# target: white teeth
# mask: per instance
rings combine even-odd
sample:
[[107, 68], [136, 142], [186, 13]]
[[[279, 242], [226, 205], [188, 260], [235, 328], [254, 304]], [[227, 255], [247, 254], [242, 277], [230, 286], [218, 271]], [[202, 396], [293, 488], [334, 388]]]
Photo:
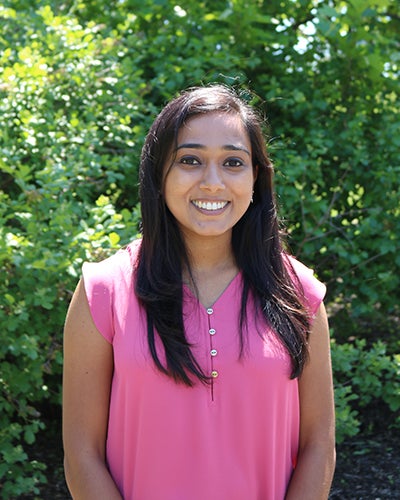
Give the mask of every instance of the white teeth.
[[221, 209], [225, 207], [228, 203], [227, 201], [219, 202], [205, 202], [201, 201], [193, 200], [193, 204], [197, 207], [206, 210], [213, 211]]

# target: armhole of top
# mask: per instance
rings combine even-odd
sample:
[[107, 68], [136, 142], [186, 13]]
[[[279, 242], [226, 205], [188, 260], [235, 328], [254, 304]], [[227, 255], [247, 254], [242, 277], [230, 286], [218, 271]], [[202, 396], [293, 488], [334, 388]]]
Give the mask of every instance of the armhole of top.
[[135, 240], [125, 247], [121, 249], [110, 257], [100, 262], [85, 262], [82, 267], [82, 277], [91, 315], [94, 323], [99, 332], [109, 343], [113, 343], [115, 331], [114, 324], [115, 306], [115, 294], [121, 294], [121, 290], [126, 290], [130, 285], [128, 278], [131, 274], [132, 269], [136, 266], [141, 240]]
[[315, 277], [314, 272], [311, 268], [309, 268], [292, 256], [287, 256], [287, 259], [296, 275], [298, 280], [301, 285], [305, 300], [308, 307], [311, 318], [314, 319], [317, 312], [326, 294], [326, 285], [320, 281]]
[[82, 267], [82, 279], [91, 315], [94, 323], [98, 331], [108, 342], [112, 344], [114, 336], [112, 318], [112, 291], [109, 281], [101, 273], [101, 263], [91, 263], [85, 262]]

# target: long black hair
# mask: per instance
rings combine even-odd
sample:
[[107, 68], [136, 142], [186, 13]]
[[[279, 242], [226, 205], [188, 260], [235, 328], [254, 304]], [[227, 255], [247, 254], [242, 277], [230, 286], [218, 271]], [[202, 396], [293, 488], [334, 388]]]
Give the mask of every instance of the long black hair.
[[[179, 382], [191, 386], [196, 378], [206, 383], [210, 377], [204, 373], [191, 351], [191, 347], [186, 338], [182, 313], [183, 292], [182, 287], [182, 268], [190, 269], [189, 257], [178, 224], [168, 209], [163, 198], [163, 186], [168, 159], [172, 149], [177, 146], [178, 132], [188, 119], [206, 113], [223, 112], [240, 116], [251, 143], [252, 163], [257, 169], [253, 200], [246, 212], [233, 228], [232, 237], [232, 247], [237, 266], [242, 271], [243, 283], [240, 317], [240, 356], [243, 352], [247, 300], [250, 293], [254, 298], [258, 313], [271, 325], [290, 355], [292, 362], [292, 378], [300, 375], [307, 358], [307, 339], [309, 328], [309, 320], [300, 285], [297, 281], [284, 254], [273, 186], [273, 167], [267, 153], [260, 118], [253, 108], [240, 98], [234, 90], [220, 85], [198, 87], [185, 91], [166, 105], [154, 122], [146, 138], [142, 151], [139, 174], [142, 223], [142, 239], [135, 276], [135, 292], [146, 312], [149, 348], [157, 368]], [[166, 365], [160, 361], [156, 348], [155, 335], [159, 335], [165, 350]]]

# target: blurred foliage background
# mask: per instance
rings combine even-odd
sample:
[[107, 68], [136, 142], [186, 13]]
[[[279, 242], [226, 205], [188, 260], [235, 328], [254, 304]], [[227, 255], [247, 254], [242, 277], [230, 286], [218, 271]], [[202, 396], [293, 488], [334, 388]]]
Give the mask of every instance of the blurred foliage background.
[[0, 11], [0, 480], [2, 499], [38, 493], [38, 486], [46, 480], [45, 466], [29, 454], [39, 433], [59, 429], [62, 359], [62, 331], [66, 310], [83, 261], [99, 259], [133, 239], [138, 233], [137, 167], [144, 136], [159, 110], [183, 88], [215, 81], [233, 86], [265, 115], [269, 150], [276, 167], [276, 186], [292, 252], [315, 271], [328, 286], [327, 302], [331, 325], [339, 442], [359, 432], [371, 431], [383, 415], [387, 426], [400, 427], [399, 251], [400, 217], [399, 194], [400, 118], [399, 113], [400, 17], [396, 0], [174, 0], [52, 0], [3, 0]]

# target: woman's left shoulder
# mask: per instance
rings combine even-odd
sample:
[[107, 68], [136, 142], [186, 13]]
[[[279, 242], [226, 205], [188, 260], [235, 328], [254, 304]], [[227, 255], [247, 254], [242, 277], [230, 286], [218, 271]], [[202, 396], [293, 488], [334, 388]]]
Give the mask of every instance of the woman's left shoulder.
[[125, 251], [128, 256], [131, 263], [136, 268], [140, 248], [141, 246], [142, 240], [143, 239], [140, 238], [133, 240], [127, 245], [120, 250]]
[[289, 273], [294, 274], [301, 286], [306, 300], [310, 308], [311, 313], [314, 314], [317, 310], [326, 295], [326, 286], [316, 277], [313, 269], [308, 267], [303, 263], [293, 256], [288, 254], [284, 254], [284, 259], [285, 263], [289, 268]]

